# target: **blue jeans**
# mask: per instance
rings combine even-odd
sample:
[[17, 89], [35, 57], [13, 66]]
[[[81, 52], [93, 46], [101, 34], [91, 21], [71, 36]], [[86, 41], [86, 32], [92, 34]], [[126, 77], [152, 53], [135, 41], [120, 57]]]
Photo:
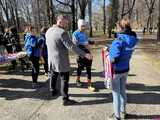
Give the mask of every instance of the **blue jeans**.
[[127, 96], [125, 91], [126, 89], [126, 82], [128, 74], [128, 72], [124, 73], [118, 74], [115, 74], [115, 77], [112, 81], [112, 87], [113, 103], [114, 113], [116, 117], [120, 118], [120, 112], [125, 112], [125, 108], [127, 101]]

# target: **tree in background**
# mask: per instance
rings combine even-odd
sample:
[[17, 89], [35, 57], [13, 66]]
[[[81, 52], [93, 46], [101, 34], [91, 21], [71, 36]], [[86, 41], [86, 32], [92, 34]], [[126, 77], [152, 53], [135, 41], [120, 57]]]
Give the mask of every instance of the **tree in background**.
[[47, 10], [47, 15], [49, 23], [49, 25], [53, 25], [53, 22], [54, 24], [56, 20], [55, 17], [54, 8], [53, 1], [51, 0], [46, 0]]
[[106, 31], [106, 0], [103, 0], [103, 32], [105, 35]]
[[159, 10], [158, 20], [157, 29], [158, 27], [157, 37], [157, 41], [160, 42], [160, 0], [159, 1], [159, 8], [158, 12]]
[[[59, 13], [64, 14], [70, 14], [68, 15], [72, 16], [72, 24], [71, 22], [72, 26], [72, 31], [75, 31], [76, 29], [76, 23], [77, 25], [76, 20], [76, 12], [77, 12], [75, 7], [76, 5], [76, 1], [74, 0], [56, 0], [56, 2], [58, 2], [61, 6], [59, 6], [59, 10], [58, 8]], [[62, 6], [64, 7], [62, 9], [61, 5]]]
[[85, 19], [85, 10], [88, 3], [88, 0], [78, 0], [79, 5], [80, 9], [80, 17], [81, 19]]
[[153, 27], [153, 16], [155, 1], [157, 0], [149, 0], [151, 1], [145, 0], [147, 8], [148, 8], [148, 12], [149, 16], [148, 14], [147, 25], [147, 32], [148, 30], [151, 34]]
[[112, 29], [114, 29], [116, 25], [116, 23], [118, 20], [118, 16], [119, 2], [118, 0], [110, 0], [110, 3], [108, 7], [109, 18], [108, 27], [108, 37], [111, 38], [112, 33]]
[[90, 37], [94, 36], [92, 34], [92, 0], [88, 0], [88, 7], [89, 21], [89, 33]]
[[130, 19], [133, 11], [133, 10], [136, 0], [123, 0], [122, 3], [122, 7], [121, 18], [125, 17], [123, 16], [128, 16]]

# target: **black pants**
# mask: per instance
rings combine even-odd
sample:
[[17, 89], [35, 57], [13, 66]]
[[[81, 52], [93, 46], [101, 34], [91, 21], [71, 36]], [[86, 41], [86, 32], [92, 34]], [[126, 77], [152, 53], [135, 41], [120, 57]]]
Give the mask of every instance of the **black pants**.
[[44, 67], [45, 73], [48, 73], [48, 56], [42, 56], [44, 61]]
[[39, 73], [39, 57], [30, 57], [30, 59], [32, 63], [32, 79], [33, 83], [37, 83], [37, 81]]
[[91, 70], [92, 60], [89, 60], [85, 58], [81, 58], [81, 57], [77, 59], [78, 66], [77, 71], [77, 76], [81, 76], [81, 73], [84, 68], [86, 68], [87, 78], [87, 79], [91, 79]]
[[49, 76], [50, 82], [50, 87], [51, 91], [54, 91], [56, 88], [56, 84], [58, 76], [59, 75], [60, 75], [61, 85], [61, 94], [63, 98], [63, 100], [64, 100], [68, 99], [69, 95], [68, 94], [69, 80], [69, 72], [59, 72], [61, 73], [57, 72], [56, 72], [51, 69], [50, 72]]
[[[77, 61], [78, 65], [77, 72], [77, 76], [80, 76], [83, 69], [86, 68], [86, 71], [88, 80], [91, 80], [91, 72], [92, 60], [89, 60], [85, 58], [83, 58], [79, 56], [78, 55]], [[85, 46], [81, 45], [77, 46], [82, 50], [87, 53], [91, 53], [90, 52]]]

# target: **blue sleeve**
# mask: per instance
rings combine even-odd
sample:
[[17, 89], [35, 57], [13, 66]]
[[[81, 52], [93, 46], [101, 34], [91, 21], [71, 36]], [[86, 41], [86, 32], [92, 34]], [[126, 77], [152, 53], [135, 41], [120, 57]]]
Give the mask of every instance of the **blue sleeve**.
[[30, 43], [32, 47], [35, 47], [36, 45], [36, 39], [33, 37], [30, 38]]
[[117, 40], [116, 40], [112, 42], [109, 52], [110, 58], [112, 62], [116, 60], [115, 59], [119, 57], [120, 55], [121, 49], [121, 45], [122, 43]]
[[72, 35], [72, 42], [76, 45], [78, 45], [77, 33], [75, 31]]
[[39, 37], [38, 42], [39, 47], [40, 46], [44, 45], [44, 38], [43, 37]]

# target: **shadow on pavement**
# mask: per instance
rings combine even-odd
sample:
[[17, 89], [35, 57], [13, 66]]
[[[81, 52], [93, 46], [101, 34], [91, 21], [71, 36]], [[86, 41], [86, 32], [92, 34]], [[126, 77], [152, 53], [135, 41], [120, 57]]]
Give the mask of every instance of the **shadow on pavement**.
[[138, 94], [132, 93], [134, 94], [127, 94], [128, 99], [128, 103], [141, 104], [147, 104], [149, 105], [154, 104], [152, 105], [156, 104], [160, 104], [160, 94], [156, 93], [136, 93]]
[[[97, 82], [93, 82], [92, 85], [96, 88], [96, 92], [100, 91], [98, 90], [106, 89], [104, 85], [104, 82], [102, 81], [95, 81]], [[71, 83], [70, 82], [69, 87], [74, 88], [83, 88], [87, 89], [88, 88], [88, 84], [87, 81], [80, 81], [82, 82], [82, 86], [81, 87], [77, 87], [76, 83]]]
[[[0, 71], [0, 74], [7, 75], [20, 75], [27, 76], [31, 76], [32, 70], [30, 69], [24, 71], [26, 72], [23, 72], [19, 69], [15, 69], [17, 70], [10, 70]], [[44, 75], [44, 72], [41, 72], [40, 70], [39, 75]]]
[[[0, 87], [3, 88], [17, 88], [28, 89], [32, 89], [32, 81], [25, 80], [19, 79], [12, 78], [8, 79], [0, 79]], [[42, 82], [39, 82], [39, 84], [43, 86], [43, 84], [46, 84]]]
[[131, 84], [127, 84], [127, 90], [131, 90], [142, 91], [160, 91], [160, 86], [147, 86], [143, 84], [135, 83], [129, 83]]
[[137, 119], [140, 120], [138, 119], [142, 119], [145, 120], [143, 119], [147, 120], [149, 119], [152, 120], [150, 119], [155, 120], [160, 120], [160, 115], [138, 115], [132, 114], [128, 114], [126, 119], [135, 119], [133, 120]]

